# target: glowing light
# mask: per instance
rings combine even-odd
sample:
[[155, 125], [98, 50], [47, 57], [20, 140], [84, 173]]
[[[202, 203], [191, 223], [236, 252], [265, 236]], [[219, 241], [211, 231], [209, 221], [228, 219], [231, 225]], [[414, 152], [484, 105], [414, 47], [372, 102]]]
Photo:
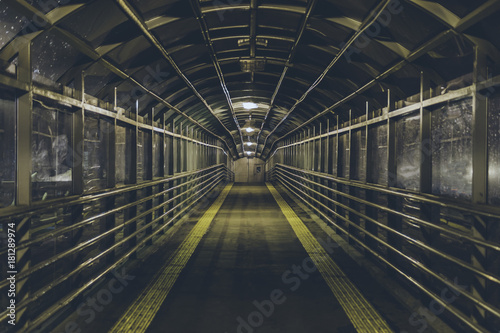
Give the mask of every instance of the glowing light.
[[248, 133], [251, 133], [255, 131], [255, 129], [250, 127], [248, 127], [244, 130]]
[[249, 110], [253, 109], [258, 108], [258, 105], [256, 103], [250, 102], [244, 102], [243, 104], [243, 108], [247, 110]]
[[250, 156], [252, 153], [253, 152], [247, 151], [246, 150], [246, 154]]
[[246, 142], [247, 147], [248, 146], [252, 146], [253, 143], [251, 142]]

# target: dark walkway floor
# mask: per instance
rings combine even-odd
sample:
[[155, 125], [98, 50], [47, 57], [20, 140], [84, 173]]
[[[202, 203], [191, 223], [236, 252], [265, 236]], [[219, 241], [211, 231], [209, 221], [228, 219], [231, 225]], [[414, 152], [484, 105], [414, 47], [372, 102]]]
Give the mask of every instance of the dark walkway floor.
[[[247, 329], [237, 329], [242, 321], [260, 324], [260, 318], [265, 319], [256, 332], [333, 332], [332, 328], [343, 328], [342, 332], [349, 332], [353, 331], [349, 320], [319, 273], [315, 272], [307, 279], [297, 279], [292, 283], [283, 281], [282, 275], [294, 265], [300, 265], [308, 255], [299, 241], [267, 188], [262, 185], [235, 185], [212, 223], [212, 229], [207, 233], [151, 325], [148, 332], [219, 332], [251, 332]], [[275, 306], [274, 312], [268, 317], [250, 314], [257, 310], [254, 301], [260, 302], [271, 299], [270, 294], [275, 289], [283, 290], [283, 296], [278, 299], [284, 303]], [[300, 281], [300, 286], [294, 292], [290, 289], [296, 287], [296, 281]]]
[[[265, 184], [235, 184], [211, 224], [210, 228], [201, 241], [146, 331], [150, 333], [260, 333], [283, 332], [291, 333], [356, 332], [350, 320], [321, 275], [317, 270], [308, 275], [303, 269], [293, 272], [309, 256]], [[95, 313], [95, 318], [74, 315], [78, 326], [82, 331], [95, 333], [106, 332], [117, 322], [130, 304], [148, 284], [158, 269], [162, 266], [192, 229], [202, 213], [192, 217], [181, 227], [161, 250], [146, 260], [143, 266], [134, 272], [135, 276], [123, 293], [114, 295], [113, 302]], [[331, 256], [361, 291], [366, 298], [389, 324], [394, 332], [417, 332], [408, 324], [411, 314], [398, 305], [388, 293], [384, 291], [340, 248]], [[301, 210], [297, 208], [297, 213], [315, 237], [327, 239], [323, 231]], [[64, 332], [60, 329], [54, 332]]]

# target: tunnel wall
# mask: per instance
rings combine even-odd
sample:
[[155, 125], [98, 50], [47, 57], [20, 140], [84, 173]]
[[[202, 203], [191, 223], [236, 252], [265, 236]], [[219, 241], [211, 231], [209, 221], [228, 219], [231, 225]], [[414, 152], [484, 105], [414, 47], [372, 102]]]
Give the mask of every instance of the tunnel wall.
[[[371, 111], [368, 105], [366, 116], [341, 121], [335, 116], [314, 128], [295, 133], [280, 142], [278, 147], [267, 161], [268, 178], [293, 194], [329, 224], [353, 246], [405, 283], [428, 304], [433, 314], [445, 317], [451, 322], [459, 322], [457, 330], [469, 330], [470, 318], [475, 318], [482, 329], [491, 330], [500, 327], [500, 234], [500, 194], [499, 172], [500, 94], [495, 87], [480, 91], [470, 87], [445, 94], [422, 91], [422, 97], [414, 96], [407, 101], [391, 102], [385, 109]], [[443, 301], [443, 294], [453, 289], [456, 297]]]
[[256, 158], [243, 158], [235, 161], [235, 167], [234, 171], [235, 175], [235, 182], [253, 183], [260, 182], [264, 182], [265, 168], [265, 163], [263, 160]]
[[[3, 267], [7, 263], [9, 244], [7, 238], [15, 239], [17, 252], [11, 268], [18, 271], [16, 283], [16, 329], [25, 330], [51, 329], [47, 326], [77, 302], [90, 290], [107, 281], [117, 269], [127, 269], [131, 262], [148, 254], [152, 246], [162, 242], [162, 235], [168, 232], [170, 226], [189, 215], [198, 205], [206, 205], [232, 177], [233, 162], [220, 139], [182, 117], [161, 115], [156, 116], [153, 107], [140, 116], [138, 100], [124, 108], [98, 99], [87, 93], [83, 100], [81, 90], [67, 87], [63, 91], [31, 81], [29, 48], [21, 52], [17, 79], [0, 75], [0, 255]], [[0, 284], [1, 295], [8, 295], [9, 282], [4, 279]], [[1, 297], [2, 317], [7, 318], [7, 297]], [[0, 331], [6, 329], [4, 319]]]

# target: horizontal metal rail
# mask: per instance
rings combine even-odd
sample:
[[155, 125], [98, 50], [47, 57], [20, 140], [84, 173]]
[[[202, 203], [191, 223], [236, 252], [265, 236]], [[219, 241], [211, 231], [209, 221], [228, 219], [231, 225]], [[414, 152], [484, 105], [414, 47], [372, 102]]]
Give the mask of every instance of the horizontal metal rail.
[[276, 164], [276, 166], [320, 178], [340, 184], [359, 188], [359, 189], [375, 191], [385, 194], [396, 196], [408, 199], [413, 199], [418, 201], [435, 205], [445, 208], [455, 209], [472, 215], [480, 215], [493, 218], [500, 218], [500, 207], [473, 204], [462, 201], [437, 196], [429, 194], [419, 194], [413, 191], [390, 187], [391, 188], [376, 184], [369, 184], [358, 181], [338, 178], [329, 174], [301, 169], [281, 164]]
[[[28, 332], [30, 332], [57, 313], [61, 309], [67, 306], [80, 295], [85, 291], [98, 282], [105, 276], [127, 261], [128, 257], [137, 251], [154, 237], [160, 233], [176, 219], [180, 217], [196, 204], [197, 202], [193, 201], [175, 215], [166, 223], [160, 228], [155, 231], [123, 255], [113, 265], [109, 266], [93, 279], [89, 281], [78, 289], [73, 293], [60, 300], [59, 302], [50, 308], [44, 311], [43, 315], [35, 319], [31, 322], [31, 326]], [[216, 180], [209, 184], [208, 192], [210, 191], [218, 185], [221, 180]], [[138, 233], [145, 230], [146, 226], [129, 237], [128, 240]], [[193, 197], [201, 193], [207, 193], [203, 191], [199, 191], [190, 197]], [[99, 258], [103, 257], [106, 253], [102, 252], [98, 257]], [[29, 304], [20, 304], [24, 307]], [[153, 222], [158, 220], [161, 218], [157, 218]], [[188, 201], [190, 199], [186, 199], [184, 202]], [[173, 209], [168, 212], [175, 210]], [[84, 262], [81, 266], [85, 264]]]
[[[16, 247], [18, 251], [36, 243], [42, 242], [47, 239], [56, 237], [62, 234], [79, 229], [85, 226], [87, 226], [95, 222], [102, 218], [113, 215], [128, 208], [130, 208], [146, 202], [155, 198], [161, 196], [199, 180], [196, 178], [176, 186], [171, 187], [158, 193], [142, 198], [138, 200], [91, 217], [87, 219], [85, 219], [70, 226], [60, 228], [51, 233], [47, 233], [40, 237], [22, 242], [20, 242]], [[201, 176], [201, 178], [208, 176], [218, 171], [217, 169], [216, 169], [206, 174]], [[1, 249], [0, 255], [5, 254], [8, 249]], [[143, 214], [135, 217], [131, 222], [140, 218]], [[63, 206], [72, 205], [80, 205], [84, 203], [79, 203], [75, 204], [66, 204]], [[128, 191], [119, 193], [113, 195], [122, 195]], [[171, 199], [161, 205], [169, 203], [173, 200]], [[149, 213], [159, 208], [153, 209], [148, 210]], [[32, 211], [29, 215], [34, 215], [36, 211]], [[148, 186], [142, 188], [158, 185], [156, 184]], [[29, 218], [28, 216], [23, 216], [24, 219]], [[0, 288], [2, 287], [2, 283], [0, 281]], [[135, 186], [131, 187], [135, 189]], [[183, 178], [189, 176], [184, 176]]]
[[225, 167], [224, 164], [220, 164], [203, 169], [181, 173], [158, 180], [144, 182], [139, 184], [131, 185], [109, 189], [102, 190], [98, 193], [80, 196], [76, 195], [43, 201], [36, 202], [29, 206], [19, 205], [0, 210], [0, 219], [14, 218], [22, 216], [27, 216], [35, 214], [39, 214], [43, 212], [52, 211], [68, 205], [86, 204], [94, 201], [98, 201], [105, 198], [124, 194], [128, 192], [139, 190], [149, 187], [166, 183], [211, 170]]
[[[483, 270], [481, 270], [461, 260], [441, 252], [431, 247], [420, 241], [414, 239], [409, 236], [391, 228], [386, 225], [355, 210], [350, 207], [328, 197], [321, 193], [316, 191], [297, 181], [292, 179], [289, 179], [301, 186], [307, 188], [308, 191], [320, 196], [334, 204], [366, 220], [375, 224], [385, 230], [392, 233], [397, 236], [416, 246], [435, 254], [464, 268], [492, 282], [500, 284], [500, 278]], [[318, 200], [311, 198], [311, 199], [336, 215], [338, 214], [322, 203]], [[364, 233], [369, 233], [369, 232], [355, 224], [353, 226]], [[381, 241], [381, 239], [373, 235], [374, 240]], [[283, 180], [282, 174], [278, 174], [278, 177]], [[341, 218], [345, 220], [345, 217]]]
[[[476, 332], [484, 333], [489, 331], [468, 321], [468, 317], [459, 310], [451, 306], [442, 300], [441, 297], [426, 287], [417, 280], [403, 271], [387, 259], [364, 243], [363, 241], [350, 235], [355, 242], [398, 273], [409, 281], [428, 296], [432, 298], [471, 328]], [[349, 235], [349, 231], [339, 225], [329, 217], [308, 201], [302, 195], [297, 197], [318, 213], [330, 223], [343, 233]], [[383, 240], [379, 240], [381, 244], [383, 244], [396, 253], [415, 264], [422, 264], [399, 251]], [[462, 294], [464, 290], [460, 289], [458, 290], [457, 286], [447, 280], [443, 279], [438, 275], [427, 269], [435, 277], [439, 279], [448, 286]], [[285, 183], [281, 184], [297, 196], [297, 194], [292, 188], [299, 192], [307, 197], [307, 193], [298, 189], [285, 180], [281, 179], [279, 180]], [[328, 210], [336, 216], [355, 228], [361, 228], [343, 216], [331, 210]], [[373, 238], [377, 237], [363, 229], [365, 233]], [[472, 296], [471, 297], [478, 302], [483, 303]], [[485, 308], [489, 308], [487, 304], [485, 304]], [[423, 264], [421, 268], [425, 268]]]
[[[151, 203], [145, 210], [135, 214], [122, 222], [114, 224], [111, 228], [79, 243], [64, 251], [48, 258], [17, 274], [17, 279], [33, 278], [36, 273], [64, 259], [70, 258], [82, 251], [109, 239], [133, 224], [138, 222], [145, 221], [137, 229], [103, 248], [96, 254], [59, 274], [58, 278], [32, 292], [29, 297], [16, 304], [17, 312], [30, 307], [34, 302], [44, 298], [50, 292], [69, 279], [77, 276], [86, 269], [101, 264], [102, 260], [128, 244], [128, 248], [110, 263], [104, 264], [82, 282], [70, 289], [58, 299], [49, 299], [49, 308], [44, 310], [42, 314], [30, 321], [28, 332], [34, 329], [69, 304], [84, 292], [101, 281], [104, 276], [127, 261], [130, 256], [152, 242], [153, 238], [161, 233], [176, 220], [186, 215], [191, 208], [199, 203], [199, 199], [218, 186], [221, 182], [226, 181], [231, 177], [231, 172], [222, 164], [208, 168], [181, 174], [169, 178], [111, 190], [105, 190], [100, 193], [67, 200], [53, 200], [49, 207], [32, 207], [23, 215], [17, 211], [0, 219], [2, 223], [29, 219], [57, 209], [70, 207], [79, 207], [90, 204], [92, 209], [103, 209], [99, 206], [104, 198], [118, 198], [136, 190], [148, 189], [150, 195], [103, 212], [98, 213], [72, 225], [63, 227], [53, 232], [19, 243], [18, 250], [28, 248], [33, 245], [69, 232], [82, 229], [128, 209]], [[160, 187], [173, 181], [181, 182], [174, 186]], [[5, 289], [9, 285], [4, 281], [0, 281], [0, 289]], [[8, 311], [0, 312], [0, 318], [7, 318]], [[156, 198], [161, 198], [160, 202], [155, 205], [153, 203]], [[142, 234], [135, 244], [128, 243], [136, 239]], [[160, 211], [158, 216], [152, 215]]]
[[[109, 235], [145, 217], [155, 211], [171, 203], [186, 193], [181, 193], [148, 210], [147, 210], [127, 221], [97, 236], [86, 242], [81, 243], [74, 247], [34, 266], [27, 270], [20, 272], [17, 276], [18, 280], [30, 275], [37, 271], [50, 265], [61, 259], [84, 249], [89, 246], [94, 244], [105, 238]], [[162, 195], [180, 187], [199, 180], [195, 179], [174, 187], [167, 190], [123, 206], [116, 208], [105, 213], [99, 214], [76, 224], [65, 228], [61, 228], [57, 233], [45, 234], [41, 237], [35, 239], [28, 242], [21, 243], [17, 249], [18, 251], [36, 243], [42, 242], [50, 238], [56, 238], [58, 234], [63, 234], [83, 227], [87, 227], [102, 218], [108, 216], [112, 215], [131, 207], [136, 206], [150, 200], [154, 197]], [[223, 171], [219, 171], [218, 173], [203, 182], [191, 187], [188, 192], [192, 191], [209, 181], [215, 178], [219, 179], [224, 175]], [[0, 281], [0, 289], [8, 286], [8, 281]], [[173, 208], [161, 216], [163, 217], [175, 210]], [[199, 178], [204, 178], [204, 175]]]
[[[323, 174], [295, 168], [279, 164], [268, 173], [268, 174], [303, 201], [323, 218], [361, 247], [399, 274], [420, 290], [439, 304], [475, 332], [489, 332], [477, 323], [471, 322], [469, 317], [456, 307], [443, 301], [431, 288], [403, 270], [398, 264], [377, 251], [373, 245], [367, 244], [366, 238], [372, 239], [392, 252], [418, 270], [460, 294], [468, 301], [495, 317], [500, 318], [500, 309], [468, 291], [461, 288], [448, 278], [428, 267], [422, 262], [392, 245], [388, 242], [350, 219], [351, 216], [355, 216], [380, 228], [409, 244], [413, 245], [428, 253], [436, 255], [453, 264], [457, 265], [486, 280], [500, 285], [500, 278], [491, 273], [473, 266], [466, 262], [443, 252], [388, 226], [381, 222], [341, 202], [339, 196], [352, 201], [402, 218], [402, 223], [414, 223], [423, 227], [432, 228], [437, 231], [456, 237], [476, 245], [500, 252], [500, 244], [485, 241], [468, 236], [441, 226], [434, 225], [430, 222], [404, 213], [357, 197], [329, 187], [319, 183], [314, 178], [331, 181], [339, 184], [372, 191], [399, 196], [404, 194], [400, 191], [394, 191], [364, 184], [360, 184], [339, 179]], [[462, 212], [500, 219], [500, 215], [494, 215], [489, 212], [482, 212], [462, 207], [456, 207], [452, 207]], [[446, 204], [423, 197], [413, 195], [412, 200], [435, 204], [447, 207]], [[337, 208], [349, 213], [348, 217], [337, 212]], [[320, 190], [325, 190], [334, 195], [333, 199]], [[346, 222], [345, 227], [337, 222], [339, 220]], [[365, 240], [357, 236], [358, 232], [364, 235]], [[335, 207], [334, 210], [329, 204]]]
[[[449, 229], [445, 227], [434, 224], [412, 215], [406, 214], [400, 211], [389, 208], [357, 197], [328, 187], [324, 185], [301, 176], [298, 176], [285, 169], [289, 167], [284, 167], [283, 171], [302, 180], [332, 192], [333, 193], [338, 194], [362, 204], [371, 206], [372, 207], [401, 217], [412, 221], [416, 224], [431, 228], [441, 232], [443, 232], [462, 240], [466, 240], [477, 245], [496, 251], [500, 251], [500, 244], [479, 239], [469, 236], [454, 230]], [[480, 214], [482, 215], [486, 215], [491, 218], [493, 216], [489, 214]], [[424, 198], [420, 202], [428, 202]], [[360, 214], [359, 212], [353, 210], [353, 213]], [[302, 171], [300, 171], [307, 175], [308, 173]], [[500, 215], [495, 217], [500, 219]], [[357, 185], [349, 185], [353, 186], [357, 187]], [[344, 208], [348, 210], [352, 208]], [[373, 189], [368, 190], [378, 191]], [[461, 209], [468, 212], [466, 209]], [[332, 199], [328, 198], [326, 199], [330, 200]], [[450, 206], [443, 206], [446, 207]]]

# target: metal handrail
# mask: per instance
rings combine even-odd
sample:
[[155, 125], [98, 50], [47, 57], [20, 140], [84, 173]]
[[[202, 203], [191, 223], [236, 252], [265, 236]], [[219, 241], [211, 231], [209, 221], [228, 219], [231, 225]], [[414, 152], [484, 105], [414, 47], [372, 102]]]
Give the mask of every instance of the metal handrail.
[[[80, 272], [96, 261], [101, 259], [120, 246], [132, 239], [140, 233], [146, 230], [152, 224], [160, 220], [173, 211], [179, 206], [198, 194], [203, 191], [198, 191], [183, 201], [167, 212], [156, 218], [133, 233], [125, 237], [108, 248], [102, 251], [96, 256], [80, 264], [73, 270], [53, 281], [48, 285], [38, 290], [34, 293], [29, 298], [22, 301], [16, 306], [18, 309], [22, 309], [38, 299], [64, 281]], [[122, 262], [138, 249], [152, 238], [152, 237], [172, 223], [175, 219], [181, 215], [190, 207], [196, 203], [194, 201], [171, 218], [153, 233], [144, 238], [141, 242], [135, 245], [133, 249], [121, 256], [112, 266], [116, 267], [118, 262]], [[208, 187], [212, 186], [210, 189], [214, 187], [220, 182], [221, 178], [219, 177], [206, 186]], [[2, 316], [8, 312], [3, 312], [0, 316]], [[121, 224], [120, 228], [124, 226]], [[184, 193], [179, 195], [184, 195]]]
[[[164, 207], [185, 194], [186, 193], [181, 193], [156, 206], [147, 210], [123, 223], [85, 242], [81, 243], [74, 247], [58, 254], [45, 261], [41, 262], [36, 265], [31, 267], [27, 270], [18, 273], [17, 279], [21, 279], [28, 276], [41, 269], [46, 267], [67, 256], [77, 252], [103, 239], [114, 232], [123, 228], [159, 209]], [[152, 199], [145, 200], [141, 199], [139, 203], [129, 204], [111, 210], [103, 214], [99, 214], [93, 217], [78, 223], [80, 227], [86, 226], [93, 223], [87, 221], [103, 218], [101, 217], [111, 215], [135, 205], [136, 205]], [[219, 171], [219, 173], [197, 185], [190, 187], [189, 193], [198, 187], [215, 178], [219, 178], [224, 173]], [[46, 239], [47, 237], [42, 238], [44, 239], [35, 239], [29, 244], [24, 244], [23, 248]], [[0, 289], [5, 287], [8, 285], [8, 281], [0, 281]], [[160, 216], [163, 217], [174, 211], [172, 209]], [[176, 206], [177, 207], [186, 201], [185, 199], [183, 202]], [[121, 245], [122, 240], [118, 241]], [[153, 222], [149, 222], [147, 226]]]
[[[336, 223], [316, 207], [309, 202], [302, 196], [297, 197], [312, 208], [330, 223], [343, 233], [351, 236], [351, 239], [361, 246], [375, 257], [381, 261], [409, 281], [428, 296], [434, 300], [440, 305], [445, 308], [452, 314], [459, 319], [470, 328], [479, 333], [486, 333], [488, 331], [474, 323], [470, 322], [465, 314], [450, 304], [442, 300], [441, 296], [436, 294], [396, 266], [395, 265], [355, 236], [351, 235], [349, 231]], [[481, 300], [474, 297], [471, 293], [459, 288], [453, 283], [448, 280], [443, 278], [419, 262], [403, 253], [384, 241], [379, 239], [370, 232], [362, 228], [343, 216], [316, 200], [311, 198], [318, 203], [331, 212], [337, 217], [343, 220], [351, 226], [363, 231], [364, 233], [377, 240], [389, 249], [411, 262], [412, 266], [416, 266], [451, 288], [455, 290], [484, 309], [500, 317], [500, 310]], [[289, 184], [283, 184], [287, 189], [296, 194], [290, 187], [292, 187], [306, 196], [308, 196], [307, 193], [298, 189], [285, 180], [280, 180]]]
[[[439, 231], [447, 233], [455, 237], [469, 241], [473, 243], [487, 248], [496, 251], [500, 251], [500, 244], [495, 243], [483, 240], [469, 236], [454, 230], [448, 229], [448, 228], [433, 224], [420, 218], [374, 203], [348, 194], [328, 187], [322, 184], [313, 181], [304, 177], [298, 176], [286, 170], [283, 171], [286, 172], [305, 181], [307, 181], [319, 187], [323, 188], [332, 192], [343, 196], [351, 200], [354, 200], [358, 202], [387, 212], [388, 213], [412, 220], [414, 222]], [[498, 218], [500, 219], [500, 215]]]
[[[433, 228], [441, 232], [446, 233], [480, 246], [500, 252], [500, 245], [496, 243], [482, 240], [442, 227], [434, 225], [427, 221], [357, 197], [329, 187], [315, 181], [316, 177], [349, 186], [359, 187], [363, 185], [362, 189], [405, 197], [402, 191], [394, 191], [387, 188], [383, 189], [373, 186], [342, 180], [316, 172], [299, 169], [279, 164], [273, 168], [279, 182], [298, 197], [340, 231], [373, 255], [412, 283], [419, 289], [436, 301], [464, 323], [476, 332], [487, 332], [484, 328], [475, 323], [471, 323], [468, 317], [455, 307], [445, 302], [430, 289], [403, 271], [392, 262], [358, 237], [356, 233], [352, 233], [347, 227], [355, 229], [395, 253], [408, 262], [414, 267], [461, 294], [469, 301], [500, 319], [500, 309], [489, 303], [477, 297], [470, 292], [461, 289], [447, 278], [432, 270], [419, 261], [404, 253], [368, 230], [357, 224], [328, 206], [324, 201], [329, 202], [342, 209], [393, 234], [403, 240], [470, 271], [477, 276], [500, 285], [500, 277], [440, 251], [422, 242], [391, 228], [371, 217], [318, 191], [321, 189], [326, 190], [333, 194], [341, 196], [352, 201], [384, 211], [390, 214], [402, 217], [402, 223], [412, 224], [407, 219], [420, 225]], [[454, 206], [455, 209], [482, 216], [500, 218], [499, 215], [468, 208]], [[439, 202], [424, 196], [412, 195], [412, 199], [423, 202], [449, 207], [454, 205]], [[341, 226], [332, 219], [332, 215], [346, 223], [346, 227]]]
[[139, 184], [127, 185], [121, 187], [109, 189], [103, 189], [98, 193], [79, 195], [74, 195], [62, 198], [59, 198], [36, 202], [29, 206], [21, 205], [0, 209], [0, 219], [15, 218], [15, 217], [31, 215], [60, 208], [64, 206], [70, 205], [85, 204], [93, 201], [97, 201], [112, 196], [123, 194], [132, 191], [141, 190], [141, 189], [166, 183], [173, 181], [192, 175], [194, 175], [217, 168], [226, 167], [223, 163], [206, 168], [182, 173], [158, 180], [147, 181]]
[[[171, 187], [163, 191], [138, 200], [102, 213], [98, 214], [69, 226], [60, 228], [50, 233], [45, 234], [35, 239], [29, 239], [17, 244], [16, 249], [20, 250], [34, 244], [45, 240], [49, 238], [57, 237], [59, 235], [75, 230], [92, 223], [104, 217], [112, 215], [125, 209], [133, 207], [146, 202], [155, 198], [166, 194], [172, 191], [200, 179], [196, 178], [182, 184]], [[94, 199], [86, 202], [80, 202], [72, 204], [66, 202], [63, 206], [74, 205], [81, 205], [93, 201]], [[28, 214], [30, 217], [38, 214], [38, 211], [33, 211]], [[217, 171], [216, 169], [210, 172], [201, 176], [201, 177], [205, 177]], [[0, 253], [1, 255], [6, 253], [8, 249], [3, 249]], [[152, 187], [159, 184], [151, 184], [146, 187]], [[113, 194], [116, 196], [126, 192], [120, 192], [120, 194]], [[186, 175], [180, 178], [188, 177], [190, 175]], [[98, 200], [102, 200], [101, 196]], [[22, 217], [26, 219], [26, 216]]]
[[[43, 314], [31, 322], [31, 327], [27, 332], [31, 331], [55, 314], [61, 309], [69, 305], [75, 299], [94, 284], [96, 283], [106, 275], [126, 261], [128, 257], [137, 251], [141, 247], [148, 242], [155, 236], [160, 233], [176, 219], [184, 214], [192, 206], [196, 204], [196, 202], [192, 202], [180, 211], [166, 223], [144, 239], [123, 255], [113, 264], [109, 266], [103, 271], [91, 280], [82, 286], [73, 293], [65, 297], [56, 304], [45, 310]], [[216, 180], [209, 185], [211, 187], [207, 191], [211, 191], [219, 182]], [[145, 230], [146, 226], [140, 229], [142, 230], [133, 233], [135, 234]], [[101, 253], [96, 257], [100, 258], [107, 253]], [[30, 303], [35, 300], [30, 298], [30, 299], [26, 301]], [[19, 306], [26, 307], [28, 303], [22, 304]], [[85, 263], [81, 263], [82, 268], [86, 267]], [[133, 235], [131, 235], [126, 241], [133, 237]], [[68, 277], [60, 278], [61, 281]], [[199, 193], [203, 191], [198, 191], [195, 195]], [[3, 312], [0, 316], [4, 316]], [[154, 220], [155, 221], [159, 220], [159, 218]], [[184, 201], [190, 200], [188, 198]]]
[[360, 181], [338, 178], [329, 174], [301, 169], [282, 164], [276, 164], [276, 167], [281, 167], [307, 174], [344, 185], [360, 188], [361, 189], [381, 192], [385, 194], [407, 198], [415, 199], [427, 203], [437, 205], [443, 207], [463, 211], [472, 214], [481, 215], [487, 217], [500, 219], [500, 207], [496, 207], [487, 205], [479, 205], [452, 199], [450, 198], [445, 198], [429, 194], [417, 193], [412, 191], [390, 187], [386, 187], [376, 184], [367, 184]]
[[[126, 261], [129, 256], [151, 241], [153, 237], [162, 231], [200, 201], [196, 199], [212, 190], [229, 176], [229, 170], [222, 164], [207, 168], [177, 175], [166, 179], [158, 180], [118, 189], [105, 190], [101, 193], [68, 200], [63, 199], [54, 201], [50, 208], [44, 207], [32, 207], [25, 215], [15, 212], [2, 219], [26, 219], [45, 212], [66, 206], [76, 206], [100, 201], [104, 198], [119, 196], [136, 190], [154, 187], [175, 180], [186, 178], [185, 182], [127, 204], [112, 209], [106, 212], [98, 214], [72, 225], [34, 239], [19, 243], [18, 248], [24, 248], [60, 234], [90, 225], [103, 218], [112, 215], [129, 208], [140, 205], [178, 189], [186, 188], [187, 189], [153, 207], [146, 210], [92, 238], [75, 245], [69, 249], [31, 267], [27, 270], [19, 272], [16, 276], [18, 280], [27, 278], [42, 269], [104, 240], [111, 235], [161, 209], [162, 214], [141, 226], [139, 229], [117, 241], [91, 258], [81, 263], [69, 272], [65, 272], [60, 277], [30, 294], [30, 297], [16, 304], [18, 311], [25, 308], [71, 277], [74, 276], [144, 232], [151, 231], [142, 237], [139, 242], [112, 263], [103, 267], [97, 276], [91, 277], [74, 291], [55, 302], [53, 306], [42, 315], [30, 323], [30, 327], [36, 327], [35, 322], [41, 323], [55, 313], [97, 282], [105, 275]], [[186, 197], [165, 212], [164, 207], [183, 197]], [[0, 281], [0, 290], [7, 286], [6, 281]], [[7, 316], [7, 311], [3, 311], [0, 315], [2, 318]], [[161, 225], [156, 223], [164, 221]]]
[[[321, 193], [310, 188], [306, 188], [310, 191], [324, 198], [338, 206], [372, 223], [389, 232], [390, 232], [423, 249], [433, 253], [466, 269], [467, 269], [476, 274], [479, 275], [488, 280], [495, 283], [500, 284], [500, 278], [483, 270], [477, 268], [461, 260], [435, 249], [420, 241], [414, 239], [374, 219], [355, 210], [350, 207], [328, 197]], [[309, 195], [308, 196], [313, 200], [324, 206], [324, 204]], [[291, 179], [291, 180], [304, 187], [308, 187], [307, 186], [295, 180]], [[364, 229], [360, 229], [364, 232], [368, 232]], [[374, 236], [378, 241], [379, 237]]]

